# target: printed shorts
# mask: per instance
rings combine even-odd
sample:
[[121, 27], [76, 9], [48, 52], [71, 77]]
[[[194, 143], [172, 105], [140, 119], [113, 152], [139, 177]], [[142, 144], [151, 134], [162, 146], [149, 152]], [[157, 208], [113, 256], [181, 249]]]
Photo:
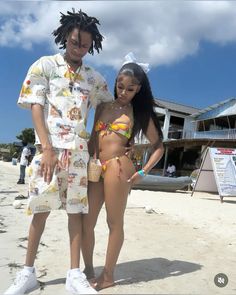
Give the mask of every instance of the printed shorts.
[[55, 169], [53, 174], [52, 181], [48, 185], [40, 175], [40, 164], [42, 156], [42, 152], [35, 155], [28, 169], [29, 181], [29, 199], [27, 209], [27, 215], [43, 212], [48, 212], [57, 209], [65, 209], [69, 214], [84, 213], [88, 213], [87, 182], [87, 167], [89, 156], [87, 149], [85, 150], [76, 150], [54, 149], [58, 156], [59, 164]]

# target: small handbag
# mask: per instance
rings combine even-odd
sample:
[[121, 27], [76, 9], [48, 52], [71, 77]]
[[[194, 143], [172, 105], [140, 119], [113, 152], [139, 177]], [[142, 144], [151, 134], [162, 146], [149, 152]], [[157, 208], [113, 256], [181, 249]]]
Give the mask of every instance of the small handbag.
[[92, 182], [98, 182], [100, 178], [102, 170], [102, 165], [99, 159], [91, 158], [90, 159], [88, 165], [88, 180]]
[[92, 158], [91, 156], [88, 165], [88, 180], [92, 182], [98, 182], [100, 179], [101, 174], [102, 170], [102, 165], [100, 161], [97, 157], [98, 153], [99, 155], [98, 149], [99, 151], [97, 134], [95, 133], [93, 138], [94, 140], [94, 154]]

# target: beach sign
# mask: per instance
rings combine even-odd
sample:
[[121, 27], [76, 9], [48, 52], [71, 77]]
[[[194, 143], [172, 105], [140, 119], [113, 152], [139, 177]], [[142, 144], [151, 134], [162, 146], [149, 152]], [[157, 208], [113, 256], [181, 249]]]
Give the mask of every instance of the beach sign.
[[202, 162], [201, 165], [192, 194], [192, 196], [194, 191], [218, 192], [222, 202], [224, 196], [236, 196], [236, 149], [232, 148], [207, 148], [207, 149]]

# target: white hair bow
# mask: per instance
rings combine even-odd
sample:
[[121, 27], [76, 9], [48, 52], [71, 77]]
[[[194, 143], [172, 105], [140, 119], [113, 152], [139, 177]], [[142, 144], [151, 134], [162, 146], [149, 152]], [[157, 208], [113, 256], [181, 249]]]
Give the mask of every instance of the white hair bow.
[[133, 52], [129, 52], [125, 57], [125, 61], [124, 61], [123, 65], [128, 63], [132, 63], [130, 62], [138, 64], [143, 70], [146, 74], [150, 69], [149, 64], [147, 63], [138, 63], [137, 60], [134, 55]]

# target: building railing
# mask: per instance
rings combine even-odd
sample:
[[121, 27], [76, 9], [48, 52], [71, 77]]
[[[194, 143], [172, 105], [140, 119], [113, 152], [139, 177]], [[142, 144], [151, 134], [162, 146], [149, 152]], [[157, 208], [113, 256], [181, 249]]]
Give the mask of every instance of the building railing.
[[[175, 140], [176, 139], [206, 139], [204, 138], [211, 139], [235, 139], [236, 141], [236, 129], [213, 130], [209, 131], [190, 131], [182, 130], [178, 129], [178, 130], [169, 131], [168, 134], [168, 138], [164, 138], [164, 140], [171, 139]], [[138, 144], [145, 144], [149, 142], [147, 139], [136, 138], [135, 141]]]
[[226, 129], [222, 130], [218, 130], [204, 131], [199, 131], [195, 132], [191, 131], [184, 131], [183, 136], [183, 138], [188, 139], [195, 138], [202, 139], [200, 138], [218, 139], [236, 139], [236, 129]]
[[181, 139], [183, 136], [183, 130], [171, 130], [173, 131], [169, 131], [168, 134], [168, 139]]

